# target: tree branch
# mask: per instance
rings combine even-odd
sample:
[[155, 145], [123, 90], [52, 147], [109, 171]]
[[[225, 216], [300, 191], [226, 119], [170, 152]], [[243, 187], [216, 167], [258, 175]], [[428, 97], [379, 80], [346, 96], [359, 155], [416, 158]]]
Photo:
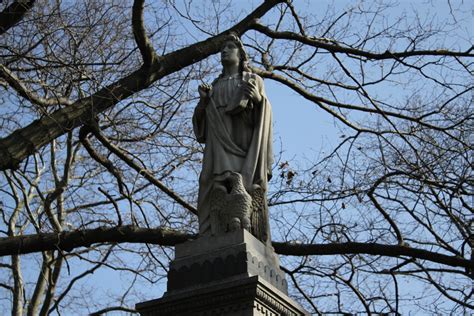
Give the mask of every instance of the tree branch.
[[254, 67], [251, 69], [261, 77], [271, 79], [280, 83], [290, 88], [306, 99], [315, 103], [327, 112], [341, 120], [345, 124], [359, 131], [362, 130], [355, 126], [340, 114], [334, 111], [326, 105], [333, 107], [364, 112], [384, 115], [414, 122], [429, 128], [441, 131], [445, 131], [445, 128], [430, 124], [423, 121], [422, 118], [414, 117], [400, 113], [378, 109], [375, 109], [362, 106], [332, 101], [310, 93], [308, 90], [304, 89], [294, 81], [273, 72]]
[[108, 307], [98, 311], [90, 314], [90, 316], [97, 316], [105, 314], [110, 312], [117, 311], [121, 311], [129, 313], [138, 313], [137, 310], [130, 308], [122, 306], [115, 306], [113, 307]]
[[90, 229], [71, 231], [64, 231], [60, 233], [52, 233], [25, 235], [20, 236], [0, 238], [0, 256], [15, 254], [24, 254], [52, 250], [56, 250], [71, 251], [76, 248], [89, 246], [96, 243], [145, 243], [158, 244], [164, 246], [173, 246], [195, 238], [195, 236], [166, 228], [142, 228], [134, 226], [121, 226], [112, 228], [102, 227], [94, 229]]
[[104, 156], [100, 155], [97, 151], [95, 151], [87, 137], [90, 132], [90, 126], [82, 126], [79, 132], [79, 139], [82, 144], [91, 157], [98, 162], [110, 172], [114, 176], [117, 181], [117, 184], [119, 188], [119, 192], [123, 195], [126, 194], [124, 189], [125, 185], [122, 179], [122, 175], [119, 169], [115, 167], [113, 163], [108, 159]]
[[405, 256], [423, 260], [426, 260], [455, 267], [463, 267], [467, 269], [474, 269], [474, 263], [467, 259], [457, 256], [451, 256], [422, 249], [412, 248], [406, 245], [389, 245], [373, 243], [366, 243], [354, 242], [327, 244], [294, 244], [278, 242], [272, 242], [276, 252], [282, 255], [300, 256], [309, 255], [331, 255], [354, 254], [367, 254], [381, 256], [396, 257]]
[[16, 169], [23, 160], [54, 139], [83, 124], [88, 122], [98, 114], [106, 110], [135, 93], [145, 89], [154, 82], [166, 76], [202, 60], [219, 51], [226, 35], [230, 32], [234, 32], [240, 35], [249, 30], [254, 21], [262, 16], [272, 8], [284, 0], [267, 0], [241, 21], [229, 29], [213, 37], [167, 54], [161, 57], [159, 65], [155, 64], [146, 69], [141, 68], [89, 96], [78, 100], [69, 106], [41, 118], [22, 128], [15, 131], [7, 137], [0, 139], [0, 170]]
[[170, 189], [162, 182], [159, 179], [155, 178], [151, 172], [145, 168], [139, 165], [132, 159], [125, 154], [123, 150], [113, 144], [102, 134], [97, 126], [92, 128], [92, 132], [97, 139], [109, 150], [117, 156], [128, 165], [149, 181], [163, 192], [174, 200], [179, 204], [197, 216], [197, 209], [191, 205], [182, 198], [176, 193]]
[[149, 67], [153, 64], [158, 60], [158, 56], [156, 53], [150, 40], [146, 34], [143, 17], [144, 1], [146, 0], [135, 0], [133, 5], [132, 12], [132, 24], [133, 32], [135, 40], [143, 58], [144, 67]]
[[341, 46], [338, 42], [326, 39], [309, 36], [304, 36], [293, 32], [285, 31], [280, 32], [271, 30], [271, 29], [259, 23], [254, 23], [251, 28], [271, 38], [277, 39], [292, 40], [314, 47], [322, 48], [330, 52], [337, 53], [345, 53], [350, 55], [363, 57], [374, 60], [395, 59], [417, 56], [441, 56], [464, 57], [474, 57], [473, 46], [462, 52], [458, 51], [452, 51], [440, 49], [438, 50], [415, 50], [399, 52], [394, 52], [386, 51], [382, 53], [377, 53], [358, 49], [346, 46]]
[[8, 30], [21, 20], [24, 16], [31, 8], [35, 2], [35, 0], [31, 0], [27, 1], [16, 1], [14, 2], [0, 13], [0, 35], [4, 34]]
[[296, 22], [299, 30], [302, 36], [306, 36], [306, 34], [304, 28], [296, 11], [296, 10], [291, 1], [287, 0], [286, 3], [290, 10], [292, 15]]
[[[111, 227], [113, 228], [104, 227], [57, 233], [35, 234], [0, 238], [0, 256], [16, 254], [18, 255], [50, 250], [59, 250], [70, 251], [76, 248], [89, 246], [95, 243], [146, 243], [167, 246], [172, 246], [197, 238], [197, 236], [166, 228], [144, 228], [133, 226]], [[422, 249], [412, 248], [406, 245], [386, 245], [382, 244], [353, 242], [326, 244], [295, 244], [279, 242], [272, 242], [273, 246], [278, 254], [293, 256], [358, 254], [366, 254], [380, 256], [396, 257], [405, 256], [455, 267], [462, 267], [468, 269], [474, 269], [474, 263], [467, 259], [457, 256], [451, 256]]]
[[67, 98], [62, 97], [52, 98], [47, 99], [40, 96], [31, 90], [13, 73], [9, 69], [2, 65], [0, 65], [0, 78], [2, 78], [21, 96], [33, 103], [42, 107], [48, 107], [54, 105], [71, 105], [72, 101]]

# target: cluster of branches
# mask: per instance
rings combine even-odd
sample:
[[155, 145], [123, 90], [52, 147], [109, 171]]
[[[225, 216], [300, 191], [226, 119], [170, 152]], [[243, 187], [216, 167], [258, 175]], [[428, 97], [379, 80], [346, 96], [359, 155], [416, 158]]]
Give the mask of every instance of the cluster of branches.
[[[196, 87], [199, 81], [211, 81], [217, 70], [215, 55], [229, 31], [241, 35], [252, 61], [254, 72], [308, 101], [319, 115], [332, 118], [339, 131], [339, 141], [327, 146], [314, 161], [296, 163], [280, 152], [269, 194], [275, 250], [282, 255], [282, 264], [292, 284], [292, 293], [311, 313], [400, 313], [409, 309], [445, 313], [462, 313], [472, 309], [473, 243], [472, 112], [472, 42], [461, 41], [462, 9], [451, 6], [451, 15], [440, 23], [418, 16], [390, 16], [390, 4], [372, 3], [338, 9], [330, 7], [313, 17], [290, 0], [267, 0], [235, 20], [228, 3], [213, 1], [201, 3], [168, 1], [145, 4], [143, 0], [85, 1], [80, 4], [65, 2], [6, 1], [0, 16], [0, 79], [2, 98], [0, 141], [1, 198], [0, 249], [0, 299], [12, 314], [45, 314], [76, 310], [100, 313], [116, 310], [133, 312], [133, 304], [147, 297], [139, 290], [164, 281], [173, 245], [197, 237], [196, 197], [202, 147], [193, 140], [190, 117], [197, 99]], [[92, 303], [89, 298], [93, 290], [86, 281], [104, 269], [121, 275], [124, 288]]]

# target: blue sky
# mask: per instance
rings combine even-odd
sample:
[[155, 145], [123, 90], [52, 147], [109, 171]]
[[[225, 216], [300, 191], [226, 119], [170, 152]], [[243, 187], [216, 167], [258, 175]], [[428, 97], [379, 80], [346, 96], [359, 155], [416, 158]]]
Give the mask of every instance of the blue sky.
[[[322, 152], [326, 152], [332, 149], [339, 139], [339, 132], [332, 117], [312, 103], [304, 99], [280, 84], [265, 79], [266, 91], [273, 108], [274, 126], [274, 139], [278, 150], [280, 141], [283, 146], [283, 159], [288, 159], [301, 161], [318, 155]], [[121, 280], [121, 273], [106, 268], [102, 268], [95, 272], [93, 278], [87, 280], [83, 285], [92, 291], [92, 297], [96, 287], [98, 296], [107, 293], [114, 293], [118, 295], [127, 289], [126, 283]], [[418, 9], [421, 15], [427, 15], [433, 14], [440, 19], [450, 19], [450, 9], [447, 1], [401, 1], [401, 5], [389, 12], [393, 19], [404, 12], [410, 15], [414, 7]], [[316, 16], [324, 14], [326, 6], [331, 6], [337, 11], [350, 4], [359, 3], [354, 1], [295, 1], [295, 8], [305, 8], [304, 12]], [[467, 41], [471, 40], [473, 24], [472, 14], [473, 6], [469, 1], [452, 1], [453, 6], [457, 7], [462, 5], [466, 20], [465, 27], [456, 31], [464, 35]], [[248, 11], [262, 1], [242, 0], [232, 2], [237, 11], [241, 10]], [[164, 280], [156, 285], [148, 285], [149, 293], [149, 298], [159, 298], [165, 290]], [[73, 267], [71, 277], [79, 273], [82, 266], [80, 261], [72, 258], [71, 263]], [[23, 257], [24, 265], [36, 265], [36, 260], [31, 255]], [[401, 95], [403, 92], [388, 87], [383, 93]], [[199, 33], [199, 39], [205, 36]], [[34, 269], [27, 269], [31, 273]], [[66, 269], [63, 274], [67, 276]], [[450, 45], [454, 43], [444, 43]]]

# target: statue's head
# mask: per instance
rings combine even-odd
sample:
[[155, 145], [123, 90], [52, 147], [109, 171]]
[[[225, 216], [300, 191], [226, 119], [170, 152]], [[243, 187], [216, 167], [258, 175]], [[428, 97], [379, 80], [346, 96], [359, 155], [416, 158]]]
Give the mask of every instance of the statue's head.
[[238, 64], [240, 71], [250, 71], [248, 63], [248, 57], [243, 45], [239, 37], [235, 34], [231, 32], [226, 38], [221, 49], [221, 61], [223, 65], [230, 64]]

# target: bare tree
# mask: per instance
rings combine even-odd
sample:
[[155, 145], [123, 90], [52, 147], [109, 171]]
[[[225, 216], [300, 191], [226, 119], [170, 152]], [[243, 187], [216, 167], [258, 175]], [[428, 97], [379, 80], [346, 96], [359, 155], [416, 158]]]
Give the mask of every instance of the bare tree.
[[[232, 31], [242, 36], [256, 73], [309, 101], [318, 112], [334, 119], [339, 141], [313, 161], [293, 161], [281, 151], [271, 184], [269, 199], [275, 248], [292, 285], [291, 292], [311, 313], [400, 313], [407, 310], [459, 314], [473, 312], [473, 218], [472, 135], [473, 128], [472, 31], [468, 29], [467, 4], [447, 2], [449, 13], [440, 17], [426, 9], [404, 12], [395, 3], [363, 2], [353, 6], [318, 5], [317, 15], [297, 1], [268, 0], [255, 7], [236, 7], [235, 1], [200, 2], [169, 0], [151, 2], [116, 0], [71, 2], [51, 1], [5, 1], [0, 14], [1, 66], [0, 195], [0, 299], [3, 313], [38, 315], [78, 311], [102, 314], [112, 311], [133, 312], [133, 303], [158, 296], [147, 290], [164, 283], [173, 245], [196, 238], [197, 222], [195, 205], [202, 147], [193, 139], [190, 118], [197, 99], [197, 84], [215, 79], [218, 60], [214, 58], [226, 34]], [[121, 278], [121, 288], [107, 290], [99, 295], [92, 280], [99, 273], [111, 273]]]

